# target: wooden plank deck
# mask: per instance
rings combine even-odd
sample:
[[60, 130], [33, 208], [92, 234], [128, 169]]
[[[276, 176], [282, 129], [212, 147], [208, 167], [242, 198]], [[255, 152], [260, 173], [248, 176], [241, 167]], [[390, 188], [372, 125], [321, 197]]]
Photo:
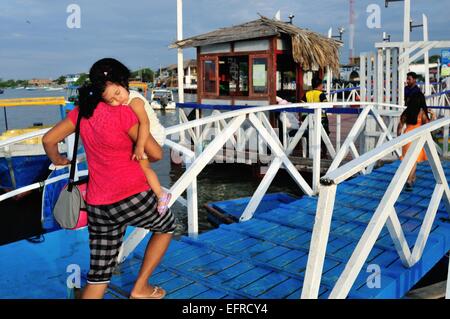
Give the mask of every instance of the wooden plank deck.
[[[299, 298], [304, 277], [317, 202], [316, 198], [305, 197], [288, 203], [279, 203], [269, 210], [257, 212], [252, 220], [242, 223], [228, 224], [202, 234], [196, 239], [185, 237], [172, 241], [167, 253], [149, 282], [163, 286], [168, 292], [167, 298], [178, 299], [266, 298], [293, 299]], [[83, 275], [87, 273], [89, 256], [87, 229], [77, 231], [59, 231], [45, 235], [45, 243], [35, 244], [22, 241], [0, 247], [0, 298], [65, 298], [67, 294], [66, 281], [68, 264], [79, 264]], [[377, 169], [368, 176], [359, 176], [338, 186], [337, 196], [326, 255], [319, 297], [326, 298], [336, 282], [383, 194], [399, 163], [395, 162]], [[447, 214], [441, 204], [421, 261], [409, 269], [402, 265], [386, 228], [382, 232], [349, 294], [348, 298], [401, 298], [450, 250], [450, 225]], [[410, 247], [414, 243], [431, 196], [433, 183], [431, 170], [428, 164], [419, 164], [417, 174], [417, 182], [412, 193], [401, 193], [396, 209]], [[144, 240], [114, 275], [106, 298], [127, 298], [137, 274], [148, 240]], [[381, 266], [381, 288], [369, 288], [366, 283], [368, 277], [367, 268], [371, 263]], [[236, 212], [244, 208], [243, 200], [239, 200], [234, 204], [231, 200], [226, 206]], [[450, 163], [443, 162], [446, 175], [450, 179]]]

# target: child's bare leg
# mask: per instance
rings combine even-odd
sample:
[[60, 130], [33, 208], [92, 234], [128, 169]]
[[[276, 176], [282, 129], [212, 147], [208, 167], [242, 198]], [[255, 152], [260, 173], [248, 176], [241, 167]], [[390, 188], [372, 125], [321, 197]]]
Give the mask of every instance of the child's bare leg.
[[139, 162], [148, 182], [156, 196], [157, 196], [159, 200], [163, 194], [163, 191], [161, 185], [157, 176], [155, 172], [151, 168], [150, 164], [148, 160], [140, 160]]

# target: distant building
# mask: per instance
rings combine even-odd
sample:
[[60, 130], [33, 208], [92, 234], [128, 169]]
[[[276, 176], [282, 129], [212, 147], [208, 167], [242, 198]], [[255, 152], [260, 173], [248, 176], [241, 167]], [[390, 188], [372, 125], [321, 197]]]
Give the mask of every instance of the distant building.
[[197, 87], [197, 60], [193, 59], [189, 60], [184, 62], [184, 80], [185, 88], [188, 89], [196, 89]]
[[348, 82], [359, 82], [360, 78], [359, 74], [360, 70], [359, 66], [355, 65], [341, 65], [340, 67], [340, 71], [339, 78], [341, 81]]
[[80, 77], [80, 75], [78, 74], [69, 74], [65, 76], [66, 80], [66, 84], [72, 84], [76, 82]]
[[[162, 85], [160, 84], [164, 83], [169, 87], [178, 87], [178, 64], [171, 64], [171, 65], [164, 67], [160, 69], [160, 73], [157, 79], [157, 84]], [[194, 59], [190, 59], [185, 61], [184, 62], [184, 81], [183, 81], [185, 89], [197, 89], [197, 61]]]
[[53, 84], [53, 80], [49, 79], [33, 79], [28, 81], [28, 85], [33, 86], [48, 86]]

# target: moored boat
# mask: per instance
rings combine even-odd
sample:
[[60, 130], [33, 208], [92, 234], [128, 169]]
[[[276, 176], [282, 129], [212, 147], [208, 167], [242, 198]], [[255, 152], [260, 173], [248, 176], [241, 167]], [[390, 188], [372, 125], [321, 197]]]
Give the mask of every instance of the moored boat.
[[172, 91], [167, 89], [155, 89], [151, 91], [150, 102], [150, 104], [154, 110], [175, 110], [176, 106], [176, 105]]
[[[8, 122], [5, 112], [5, 117], [6, 131], [0, 135], [0, 188], [8, 190], [16, 189], [31, 184], [44, 178], [48, 175], [48, 169], [50, 162], [45, 153], [42, 143], [42, 136], [39, 136], [39, 132], [49, 127], [45, 127], [41, 123], [37, 123], [32, 127], [16, 129], [8, 129]], [[60, 106], [61, 118], [65, 117], [65, 111], [66, 103], [64, 97], [48, 97], [46, 98], [34, 98], [8, 99], [0, 100], [0, 106], [5, 107], [51, 105]], [[18, 139], [18, 141], [12, 144], [7, 143], [13, 139]], [[65, 152], [64, 145], [61, 145], [61, 151]]]

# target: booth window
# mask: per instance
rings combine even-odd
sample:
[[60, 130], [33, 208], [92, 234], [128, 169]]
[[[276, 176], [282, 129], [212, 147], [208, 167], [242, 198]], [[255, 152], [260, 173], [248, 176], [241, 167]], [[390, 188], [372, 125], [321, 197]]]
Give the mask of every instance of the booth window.
[[276, 65], [277, 69], [276, 76], [276, 86], [277, 96], [278, 96], [290, 102], [297, 102], [297, 65], [291, 56], [287, 54], [277, 54], [277, 61]]
[[268, 94], [268, 57], [254, 57], [252, 60], [252, 89], [254, 94]]
[[204, 83], [203, 88], [204, 92], [209, 93], [216, 93], [216, 86], [217, 82], [216, 75], [216, 61], [214, 60], [204, 60], [203, 63], [203, 80], [204, 78], [203, 85]]
[[248, 62], [248, 56], [223, 56], [219, 58], [219, 94], [222, 96], [248, 96], [249, 92], [248, 75], [249, 71]]

